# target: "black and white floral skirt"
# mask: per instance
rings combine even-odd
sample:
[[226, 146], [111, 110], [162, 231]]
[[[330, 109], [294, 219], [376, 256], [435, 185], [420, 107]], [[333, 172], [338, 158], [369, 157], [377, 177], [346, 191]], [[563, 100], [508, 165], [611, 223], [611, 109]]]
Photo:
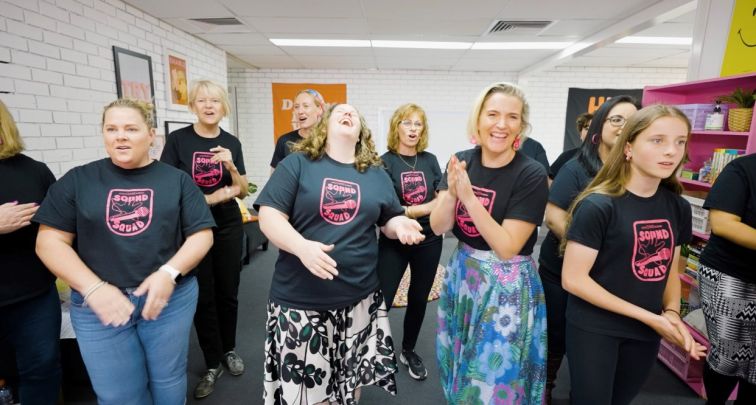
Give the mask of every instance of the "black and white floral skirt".
[[341, 309], [322, 311], [290, 309], [269, 301], [268, 305], [264, 391], [263, 396], [267, 405], [307, 405], [327, 401], [343, 404], [356, 404], [355, 390], [361, 386], [376, 385], [396, 396], [395, 375], [397, 368], [387, 312], [381, 291], [376, 291], [355, 304]]

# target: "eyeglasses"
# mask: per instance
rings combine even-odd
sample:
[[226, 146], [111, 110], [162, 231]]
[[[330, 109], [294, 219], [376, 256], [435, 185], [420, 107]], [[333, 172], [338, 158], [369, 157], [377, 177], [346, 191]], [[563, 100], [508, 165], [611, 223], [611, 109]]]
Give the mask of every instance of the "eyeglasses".
[[404, 127], [407, 128], [415, 128], [422, 129], [423, 127], [423, 123], [418, 121], [414, 122], [410, 120], [404, 120], [399, 123]]
[[606, 121], [608, 121], [612, 126], [617, 127], [621, 127], [626, 123], [627, 119], [624, 117], [620, 115], [615, 115], [607, 118]]

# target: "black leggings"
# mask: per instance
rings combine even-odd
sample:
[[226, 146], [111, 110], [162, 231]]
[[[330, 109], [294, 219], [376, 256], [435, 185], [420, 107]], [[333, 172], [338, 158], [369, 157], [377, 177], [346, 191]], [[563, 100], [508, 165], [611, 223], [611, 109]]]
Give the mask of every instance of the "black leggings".
[[548, 271], [541, 266], [539, 269], [543, 286], [547, 311], [547, 335], [548, 339], [547, 350], [546, 377], [546, 386], [547, 394], [551, 392], [555, 385], [556, 376], [566, 351], [565, 344], [566, 309], [568, 294], [562, 287], [560, 282], [555, 281]]
[[200, 346], [203, 352], [207, 368], [216, 368], [220, 365], [223, 354], [235, 348], [237, 322], [238, 302], [237, 298], [240, 279], [243, 228], [239, 208], [235, 201], [213, 207], [212, 211], [217, 227], [213, 229], [214, 242], [212, 248], [196, 268], [199, 291], [198, 302], [194, 320]]
[[427, 304], [427, 299], [435, 277], [442, 249], [442, 238], [436, 237], [419, 245], [404, 246], [398, 241], [381, 236], [379, 243], [378, 275], [387, 308], [390, 309], [399, 284], [408, 264], [410, 265], [411, 277], [407, 300], [407, 308], [404, 320], [403, 349], [413, 350], [417, 341], [424, 317]]
[[571, 384], [570, 403], [574, 405], [603, 404], [622, 405], [629, 404], [640, 391], [649, 374], [657, 356], [660, 340], [647, 341], [611, 336], [585, 331], [567, 322], [566, 328], [566, 344]]
[[707, 361], [704, 368], [703, 380], [708, 399], [706, 405], [724, 405], [735, 387], [739, 382], [737, 398], [734, 402], [734, 405], [751, 405], [756, 404], [756, 385], [750, 384], [744, 379], [733, 376], [728, 376], [718, 373], [710, 368]]

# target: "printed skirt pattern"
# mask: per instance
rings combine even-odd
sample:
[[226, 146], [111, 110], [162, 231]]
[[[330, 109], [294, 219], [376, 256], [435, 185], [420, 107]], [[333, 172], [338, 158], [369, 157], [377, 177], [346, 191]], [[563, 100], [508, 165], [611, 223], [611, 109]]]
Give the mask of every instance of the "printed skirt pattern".
[[707, 357], [707, 361], [711, 368], [720, 374], [739, 377], [746, 380], [752, 384], [756, 384], [756, 284], [746, 282], [718, 271], [712, 268], [702, 265], [699, 269], [699, 281], [702, 307], [711, 346]]
[[479, 251], [461, 242], [450, 258], [438, 307], [437, 355], [442, 386], [448, 404], [484, 405], [495, 404], [542, 404], [545, 385], [546, 336], [546, 311], [544, 293], [533, 259], [529, 256], [518, 256], [503, 262], [491, 251]]
[[269, 301], [266, 329], [264, 395], [266, 405], [305, 405], [328, 401], [346, 405], [356, 404], [355, 390], [361, 386], [376, 385], [381, 387], [392, 395], [396, 395], [395, 375], [397, 368], [387, 312], [381, 291], [376, 291], [355, 304], [342, 309], [322, 311], [290, 309]]

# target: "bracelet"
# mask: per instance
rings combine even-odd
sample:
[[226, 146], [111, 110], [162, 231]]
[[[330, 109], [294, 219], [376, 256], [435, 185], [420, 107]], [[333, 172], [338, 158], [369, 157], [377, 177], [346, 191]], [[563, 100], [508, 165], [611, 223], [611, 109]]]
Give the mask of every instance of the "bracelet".
[[168, 273], [171, 277], [171, 279], [174, 285], [176, 284], [176, 278], [181, 274], [180, 271], [171, 266], [167, 264], [163, 264], [158, 270], [158, 271], [162, 271]]
[[680, 312], [674, 309], [671, 308], [667, 308], [663, 310], [663, 314], [665, 312], [672, 312], [678, 315], [678, 317], [682, 318]]
[[96, 283], [88, 289], [87, 290], [84, 295], [83, 298], [84, 303], [86, 303], [89, 297], [98, 289], [104, 285], [108, 284], [106, 281], [102, 280]]

